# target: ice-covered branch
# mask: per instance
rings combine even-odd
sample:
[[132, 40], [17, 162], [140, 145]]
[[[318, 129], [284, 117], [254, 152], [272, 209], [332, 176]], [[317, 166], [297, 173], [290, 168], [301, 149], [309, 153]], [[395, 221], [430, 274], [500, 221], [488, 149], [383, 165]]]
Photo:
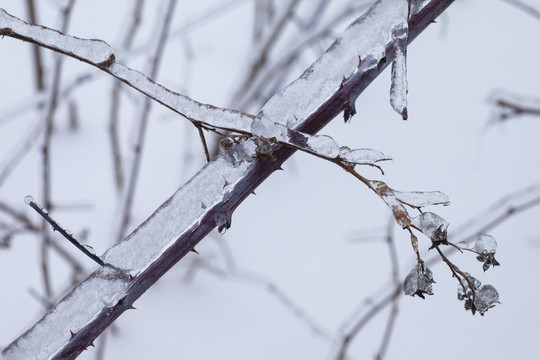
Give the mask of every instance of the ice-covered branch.
[[[104, 261], [122, 269], [122, 271], [102, 267], [81, 283], [31, 328], [1, 352], [6, 359], [44, 358], [49, 359], [73, 359], [89, 345], [108, 326], [178, 261], [192, 250], [197, 243], [216, 226], [222, 230], [230, 226], [232, 212], [253, 190], [295, 152], [293, 147], [273, 145], [272, 154], [275, 161], [263, 161], [249, 157], [239, 157], [233, 162], [227, 153], [209, 163], [165, 202], [144, 222], [123, 241], [109, 249], [102, 257]], [[394, 57], [395, 47], [393, 31], [407, 21], [396, 8], [394, 0], [380, 0], [362, 17], [355, 21], [321, 58], [305, 71], [302, 76], [270, 100], [257, 117], [200, 104], [168, 90], [153, 82], [144, 75], [114, 62], [110, 48], [101, 42], [90, 41], [97, 53], [89, 55], [93, 62], [80, 55], [87, 44], [78, 40], [65, 40], [64, 35], [51, 31], [51, 39], [67, 42], [61, 51], [103, 69], [140, 90], [166, 106], [189, 117], [193, 121], [201, 121], [223, 129], [246, 129], [256, 135], [285, 136], [290, 139], [291, 130], [311, 135], [316, 133], [349, 105], [354, 103], [357, 97], [381, 72]], [[426, 0], [412, 12], [409, 22], [409, 42], [429, 25], [453, 0]], [[0, 33], [35, 42], [30, 33], [37, 29], [0, 11]], [[245, 146], [253, 148], [254, 138], [231, 144], [230, 150], [234, 154], [241, 154]], [[72, 49], [69, 41], [75, 41], [82, 49]], [[54, 42], [46, 42], [46, 46], [54, 49]], [[299, 140], [309, 142], [306, 137], [299, 136]], [[319, 150], [316, 140], [312, 147]]]

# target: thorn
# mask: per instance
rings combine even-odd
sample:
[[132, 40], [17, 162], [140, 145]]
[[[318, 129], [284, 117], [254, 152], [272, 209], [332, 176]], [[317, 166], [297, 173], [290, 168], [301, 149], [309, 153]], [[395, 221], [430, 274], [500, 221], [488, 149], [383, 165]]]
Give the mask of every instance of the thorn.
[[359, 54], [358, 56], [358, 67], [360, 67], [362, 62], [361, 56]]
[[250, 192], [254, 195], [258, 195], [255, 193], [255, 191]]
[[347, 123], [356, 113], [355, 105], [349, 101], [347, 101], [344, 106], [344, 114], [343, 112], [344, 118], [344, 122]]
[[430, 21], [432, 22], [430, 23], [436, 23], [438, 22], [434, 19]]
[[347, 79], [344, 75], [341, 83], [339, 87], [339, 89], [342, 89], [344, 85], [347, 80]]
[[70, 340], [74, 338], [75, 337], [77, 333], [76, 333], [71, 330], [70, 329], [70, 333], [71, 335]]
[[192, 252], [193, 252], [197, 254], [198, 256], [199, 254], [199, 252], [194, 248], [189, 251]]
[[279, 170], [284, 171], [284, 169], [280, 166], [275, 170], [278, 171]]
[[127, 309], [130, 310], [132, 309], [135, 310], [137, 309], [132, 305]]
[[132, 281], [136, 278], [134, 276], [130, 274], [129, 276], [129, 280]]

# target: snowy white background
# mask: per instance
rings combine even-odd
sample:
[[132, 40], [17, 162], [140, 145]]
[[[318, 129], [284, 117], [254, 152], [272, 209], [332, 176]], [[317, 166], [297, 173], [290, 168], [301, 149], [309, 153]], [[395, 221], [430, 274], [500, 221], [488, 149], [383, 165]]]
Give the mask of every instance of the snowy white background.
[[[408, 47], [409, 121], [403, 122], [389, 105], [389, 69], [362, 94], [355, 105], [359, 113], [346, 126], [340, 117], [321, 132], [351, 147], [371, 147], [393, 156], [395, 162], [386, 164], [384, 180], [397, 190], [441, 190], [450, 197], [451, 206], [435, 210], [450, 222], [449, 232], [504, 195], [538, 181], [540, 173], [538, 165], [540, 120], [529, 116], [502, 126], [486, 127], [492, 110], [486, 100], [493, 89], [502, 88], [539, 96], [540, 74], [534, 60], [540, 58], [540, 21], [501, 1], [458, 1]], [[272, 281], [333, 335], [358, 307], [388, 284], [391, 269], [387, 246], [381, 241], [364, 243], [349, 241], [365, 229], [387, 226], [387, 207], [366, 187], [330, 163], [298, 153], [238, 208], [224, 237], [241, 271]], [[333, 346], [315, 334], [262, 286], [234, 277], [219, 278], [201, 269], [190, 283], [185, 281], [187, 270], [196, 254], [187, 256], [136, 303], [137, 310], [127, 312], [118, 320], [116, 335], [109, 336], [105, 345], [105, 359], [206, 359], [210, 358], [239, 359], [325, 359]], [[470, 315], [456, 299], [456, 283], [446, 266], [435, 265], [435, 295], [424, 300], [403, 296], [396, 326], [387, 355], [388, 359], [539, 358], [538, 340], [540, 318], [537, 258], [540, 254], [540, 239], [535, 228], [540, 211], [537, 207], [507, 222], [490, 232], [499, 242], [498, 259], [503, 266], [484, 272], [472, 256], [452, 257], [463, 269], [498, 288], [502, 303], [482, 317]], [[53, 198], [61, 205], [84, 205], [57, 211], [56, 218], [76, 233], [91, 228], [88, 241], [101, 255], [110, 245], [116, 207], [107, 130], [108, 109], [111, 83], [105, 74], [99, 80], [76, 90], [81, 126], [79, 133], [68, 132], [65, 107], [59, 110], [53, 150]], [[189, 69], [184, 57], [185, 41], [171, 41], [157, 81], [202, 102], [225, 106], [249, 56], [252, 2], [248, 1], [190, 33], [188, 39], [195, 54]], [[154, 105], [136, 201], [133, 226], [139, 223], [202, 166], [204, 160], [195, 129], [169, 111]], [[37, 238], [27, 235], [16, 238], [11, 247], [0, 251], [0, 346], [5, 346], [41, 316], [43, 307], [28, 293], [29, 287], [41, 291]], [[6, 37], [0, 41], [0, 111], [33, 96], [33, 77], [29, 45]], [[116, 47], [130, 1], [79, 1], [75, 7], [69, 33], [80, 37], [102, 39]], [[22, 201], [30, 193], [39, 198], [39, 155], [37, 146], [0, 189], [0, 197], [37, 218]], [[7, 123], [0, 122], [0, 159], [3, 163], [37, 120], [34, 112]], [[386, 320], [386, 311], [366, 327], [349, 349], [351, 358], [369, 358], [376, 352]], [[406, 232], [394, 229], [403, 277], [408, 272], [414, 258]], [[172, 29], [216, 2], [207, 1], [200, 5], [180, 1]], [[215, 233], [196, 248], [202, 256], [223, 267], [223, 259]], [[56, 256], [51, 258], [55, 290], [62, 291], [69, 282], [67, 266]], [[39, 1], [39, 23], [56, 28], [54, 1]], [[22, 0], [0, 0], [0, 6], [15, 16], [26, 18]], [[154, 8], [149, 6], [138, 41], [144, 43], [153, 30]], [[82, 70], [98, 71], [82, 63], [68, 59], [64, 79]], [[122, 112], [123, 135], [126, 143], [130, 136], [129, 119], [133, 114]], [[301, 60], [291, 80], [310, 64], [307, 56]], [[72, 250], [88, 270], [94, 269], [93, 263]], [[95, 348], [82, 354], [81, 359], [94, 359]], [[374, 168], [363, 171], [370, 177], [379, 176]], [[140, 60], [128, 64], [140, 69]], [[428, 241], [421, 237], [424, 251]]]

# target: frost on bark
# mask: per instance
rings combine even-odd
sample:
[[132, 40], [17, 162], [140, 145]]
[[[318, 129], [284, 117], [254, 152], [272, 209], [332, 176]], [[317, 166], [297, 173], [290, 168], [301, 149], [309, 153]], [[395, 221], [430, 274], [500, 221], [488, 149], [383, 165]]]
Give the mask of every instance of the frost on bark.
[[82, 282], [32, 327], [1, 352], [6, 359], [49, 358], [74, 358], [91, 344], [93, 340], [169, 269], [195, 246], [214, 226], [223, 230], [230, 226], [232, 212], [260, 183], [274, 171], [297, 149], [334, 162], [354, 174], [391, 207], [399, 224], [407, 228], [413, 223], [403, 205], [414, 208], [447, 202], [446, 198], [438, 194], [414, 192], [406, 193], [394, 191], [380, 181], [376, 183], [362, 177], [353, 170], [354, 164], [372, 165], [388, 157], [370, 149], [351, 150], [340, 146], [330, 137], [314, 135], [343, 110], [352, 115], [356, 97], [396, 58], [392, 79], [392, 106], [406, 119], [405, 46], [450, 4], [453, 0], [415, 1], [410, 14], [407, 1], [383, 0], [378, 0], [367, 13], [351, 24], [326, 52], [295, 81], [277, 94], [255, 116], [203, 104], [166, 89], [139, 72], [117, 63], [110, 47], [102, 41], [79, 39], [43, 27], [29, 25], [0, 9], [0, 34], [28, 41], [86, 62], [117, 78], [194, 123], [209, 129], [227, 130], [242, 135], [223, 147], [221, 155], [203, 168], [154, 212], [150, 217], [120, 243], [112, 247], [101, 257], [108, 266], [99, 269]]

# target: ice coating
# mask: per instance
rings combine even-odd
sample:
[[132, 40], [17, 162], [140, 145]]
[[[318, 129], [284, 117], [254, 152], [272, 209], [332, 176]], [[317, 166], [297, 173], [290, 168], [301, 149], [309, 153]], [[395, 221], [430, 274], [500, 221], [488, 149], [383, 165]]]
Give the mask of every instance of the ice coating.
[[404, 228], [409, 226], [411, 223], [409, 215], [407, 211], [401, 202], [399, 202], [394, 193], [394, 190], [387, 186], [387, 184], [381, 181], [375, 180], [369, 182], [375, 191], [391, 209], [394, 217], [399, 225]]
[[107, 69], [112, 75], [136, 88], [138, 90], [178, 113], [182, 114], [191, 120], [199, 121], [217, 128], [236, 130], [237, 132], [250, 133], [253, 121], [256, 117], [233, 110], [218, 108], [211, 105], [202, 104], [185, 96], [172, 91], [155, 82], [140, 72], [120, 64], [114, 63]]
[[[343, 77], [375, 68], [385, 56], [385, 49], [392, 41], [391, 30], [406, 20], [396, 9], [396, 0], [379, 0], [369, 12], [349, 27], [343, 37], [337, 40], [333, 47], [298, 80], [271, 100], [264, 108], [270, 121], [283, 123], [290, 127], [294, 127], [319, 108], [324, 101], [338, 89]], [[251, 163], [243, 161], [233, 166], [225, 158], [221, 157], [205, 167], [167, 201], [146, 221], [124, 241], [110, 249], [104, 256], [106, 261], [128, 270], [135, 275], [159, 261], [161, 255], [175, 243], [178, 237], [190, 229], [199, 225], [202, 217], [218, 205], [226, 202], [228, 191], [245, 177]], [[125, 284], [118, 280], [100, 279], [97, 283], [90, 277], [57, 306], [54, 311], [70, 313], [63, 305], [72, 306], [81, 311], [80, 320], [71, 322], [66, 316], [52, 312], [6, 349], [3, 355], [10, 354], [11, 358], [31, 358], [27, 354], [36, 354], [44, 348], [45, 337], [50, 349], [50, 357], [69, 342], [69, 334], [59, 333], [52, 326], [47, 329], [49, 319], [56, 316], [55, 321], [80, 328], [95, 318], [97, 309], [110, 306], [122, 299]], [[108, 64], [111, 57], [107, 57], [108, 70], [122, 81], [138, 83], [141, 88], [166, 106], [176, 111], [187, 111], [184, 115], [195, 121], [207, 120], [217, 126], [234, 129], [251, 129], [253, 120], [251, 116], [198, 103], [155, 84], [142, 74], [114, 63]], [[406, 214], [405, 210], [393, 195], [386, 194], [385, 199], [391, 206], [397, 219], [396, 213]], [[99, 57], [90, 59], [99, 64], [104, 59]], [[4, 25], [5, 15], [0, 13], [0, 24]], [[400, 224], [408, 224], [404, 214]], [[73, 297], [77, 298], [77, 303], [71, 302]], [[83, 56], [82, 50], [77, 56]], [[13, 355], [14, 349], [19, 353]], [[358, 68], [359, 57], [361, 61]]]
[[473, 249], [478, 255], [476, 258], [478, 261], [483, 262], [483, 270], [486, 271], [488, 270], [490, 266], [499, 266], [500, 264], [495, 258], [497, 244], [495, 240], [491, 235], [483, 234], [476, 239], [474, 245]]
[[243, 175], [251, 162], [245, 161], [240, 162], [233, 166], [223, 156], [219, 156], [215, 161], [211, 162], [182, 187], [167, 201], [144, 223], [128, 237], [117, 245], [109, 249], [102, 257], [104, 261], [129, 272], [134, 275], [142, 271], [172, 245], [181, 234], [199, 223], [201, 217], [222, 201], [229, 187], [234, 185]]
[[296, 80], [267, 102], [263, 109], [265, 115], [273, 120], [292, 128], [306, 118], [327, 100], [342, 84], [343, 78], [348, 78], [358, 71], [365, 71], [376, 67], [386, 55], [386, 48], [395, 41], [394, 30], [408, 28], [408, 0], [379, 0], [371, 7], [369, 11], [349, 26], [344, 32], [320, 58]]
[[394, 110], [401, 115], [403, 120], [407, 120], [408, 116], [407, 107], [407, 94], [408, 90], [407, 75], [407, 68], [406, 59], [407, 45], [408, 27], [400, 27], [393, 31], [395, 50], [394, 60], [392, 64], [391, 77], [390, 102]]
[[493, 286], [488, 284], [484, 285], [478, 280], [466, 273], [465, 273], [472, 285], [474, 289], [471, 289], [469, 283], [464, 279], [460, 280], [463, 285], [458, 285], [458, 300], [466, 301], [464, 305], [466, 310], [471, 310], [473, 314], [477, 311], [482, 315], [489, 309], [495, 306], [499, 301], [499, 295], [497, 290]]
[[104, 41], [91, 39], [82, 39], [71, 36], [67, 36], [57, 31], [36, 25], [31, 25], [9, 14], [3, 9], [0, 8], [0, 28], [7, 28], [23, 37], [30, 39], [44, 46], [58, 49], [75, 57], [97, 64], [106, 63], [114, 59], [112, 48]]
[[124, 297], [127, 286], [126, 278], [121, 277], [113, 270], [106, 268], [101, 268], [93, 277], [82, 283], [66, 298], [55, 307], [33, 328], [31, 337], [21, 337], [0, 358], [7, 360], [48, 359], [54, 355], [71, 337], [71, 332], [76, 333], [104, 310], [104, 307], [113, 307]]
[[414, 191], [408, 192], [394, 191], [395, 195], [399, 201], [410, 206], [419, 208], [432, 205], [442, 205], [446, 206], [450, 204], [449, 199], [447, 195], [441, 192], [437, 191], [426, 192]]
[[491, 236], [487, 234], [484, 234], [480, 236], [475, 240], [474, 249], [476, 252], [481, 253], [485, 252], [488, 253], [495, 253], [497, 246], [495, 239]]
[[472, 299], [473, 293], [473, 291], [475, 291], [481, 286], [481, 282], [467, 273], [465, 273], [469, 280], [473, 286], [473, 289], [471, 289], [469, 283], [464, 279], [462, 279], [460, 284], [458, 287], [458, 300], [463, 300]]
[[427, 268], [423, 271], [417, 267], [414, 267], [410, 272], [404, 280], [403, 289], [405, 295], [413, 296], [416, 295], [424, 299], [424, 294], [433, 295], [432, 285], [435, 281], [433, 279], [433, 274], [431, 270]]
[[499, 301], [499, 296], [498, 292], [492, 285], [486, 284], [477, 291], [476, 296], [474, 302], [477, 311], [482, 315], [489, 309], [495, 306]]
[[429, 237], [433, 241], [447, 241], [447, 234], [448, 222], [438, 215], [430, 212], [426, 212], [412, 219], [412, 224], [422, 231], [422, 233]]
[[391, 157], [387, 156], [381, 152], [376, 150], [364, 148], [351, 150], [350, 148], [344, 146], [340, 148], [339, 155], [343, 160], [349, 163], [356, 164], [374, 164], [378, 162], [387, 160], [391, 160]]
[[329, 136], [325, 135], [314, 135], [309, 137], [307, 141], [307, 146], [311, 149], [316, 153], [332, 159], [337, 157], [339, 155], [339, 151], [340, 147], [334, 139]]

